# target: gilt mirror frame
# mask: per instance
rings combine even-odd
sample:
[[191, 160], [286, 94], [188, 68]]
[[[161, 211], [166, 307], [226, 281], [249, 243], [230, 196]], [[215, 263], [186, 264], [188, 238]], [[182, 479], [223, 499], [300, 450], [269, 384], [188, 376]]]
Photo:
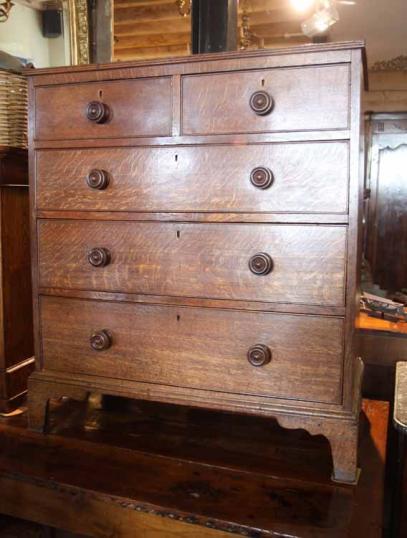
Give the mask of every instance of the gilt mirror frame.
[[90, 64], [90, 50], [89, 27], [89, 17], [87, 0], [63, 0], [63, 8], [66, 14], [69, 28], [70, 51], [71, 61], [71, 65], [75, 65]]

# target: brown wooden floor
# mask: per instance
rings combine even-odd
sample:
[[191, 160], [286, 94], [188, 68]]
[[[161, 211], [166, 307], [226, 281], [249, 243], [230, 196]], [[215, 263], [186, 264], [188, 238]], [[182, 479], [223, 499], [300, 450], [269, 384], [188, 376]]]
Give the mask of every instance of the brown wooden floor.
[[0, 512], [77, 533], [100, 537], [121, 537], [166, 538], [178, 536], [196, 538], [225, 538], [234, 535], [257, 537], [266, 536], [379, 538], [382, 533], [384, 473], [389, 406], [384, 402], [364, 400], [360, 445], [361, 477], [356, 488], [330, 482], [331, 462], [329, 444], [320, 436], [312, 437], [302, 430], [282, 430], [274, 421], [143, 402], [127, 402], [127, 410], [103, 411], [95, 398], [87, 405], [70, 401], [53, 406], [50, 435], [44, 436], [27, 430], [24, 416], [1, 420], [0, 428]]

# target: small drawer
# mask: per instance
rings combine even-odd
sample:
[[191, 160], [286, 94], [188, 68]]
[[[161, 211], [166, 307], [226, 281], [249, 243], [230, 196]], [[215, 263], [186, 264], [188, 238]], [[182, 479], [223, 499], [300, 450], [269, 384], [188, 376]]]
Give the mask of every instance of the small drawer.
[[339, 404], [341, 397], [343, 319], [329, 317], [250, 312], [95, 301], [49, 297], [41, 297], [40, 316], [44, 369], [49, 370], [166, 385], [170, 395], [172, 386], [276, 398], [286, 398]]
[[345, 265], [347, 228], [342, 226], [251, 224], [218, 224], [180, 223], [40, 220], [38, 224], [39, 258], [39, 281], [41, 287], [74, 289], [236, 300], [261, 301], [340, 306], [344, 305]]
[[291, 212], [314, 213], [346, 213], [348, 206], [349, 152], [348, 142], [309, 142], [285, 144], [260, 144], [245, 146], [207, 146], [187, 147], [90, 149], [70, 150], [45, 150], [36, 152], [37, 187], [36, 192], [37, 208], [47, 210], [137, 211], [158, 212]]
[[259, 70], [204, 75], [185, 75], [182, 80], [182, 131], [184, 135], [243, 133], [259, 133], [264, 132], [339, 129], [347, 129], [349, 125], [349, 66], [345, 64], [331, 66], [316, 66], [300, 68], [286, 68]]
[[169, 76], [151, 79], [141, 79], [106, 82], [71, 84], [60, 86], [38, 87], [35, 94], [35, 139], [40, 140], [57, 140], [74, 139], [169, 136], [172, 128], [171, 81]]

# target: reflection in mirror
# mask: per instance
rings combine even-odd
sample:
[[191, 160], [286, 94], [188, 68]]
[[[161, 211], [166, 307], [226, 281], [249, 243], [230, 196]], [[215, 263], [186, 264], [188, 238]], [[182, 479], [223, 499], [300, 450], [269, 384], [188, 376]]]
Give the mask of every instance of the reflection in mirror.
[[21, 65], [32, 64], [36, 67], [49, 67], [88, 63], [90, 62], [87, 0], [63, 0], [51, 1], [35, 0], [14, 0], [6, 18], [1, 19], [0, 26], [0, 51], [13, 56]]
[[[191, 22], [197, 2], [189, 0], [113, 0], [113, 23], [114, 33], [113, 60], [120, 61], [185, 56], [191, 54]], [[237, 48], [241, 50], [262, 48], [281, 47], [303, 43], [312, 41], [302, 33], [301, 22], [306, 14], [294, 9], [288, 0], [240, 0], [238, 11], [238, 31]]]

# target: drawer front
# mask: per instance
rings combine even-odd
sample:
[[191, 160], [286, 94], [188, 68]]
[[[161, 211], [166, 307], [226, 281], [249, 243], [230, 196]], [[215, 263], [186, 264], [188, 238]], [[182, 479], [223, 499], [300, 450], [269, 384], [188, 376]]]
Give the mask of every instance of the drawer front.
[[[111, 82], [86, 83], [49, 87], [41, 87], [36, 90], [35, 100], [36, 104], [35, 129], [35, 138], [41, 140], [51, 140], [155, 136], [167, 136], [171, 134], [172, 123], [171, 84], [170, 78], [163, 77], [154, 79], [142, 79]], [[99, 103], [92, 111], [88, 107], [90, 103]], [[102, 110], [98, 106], [108, 107]]]
[[194, 211], [341, 213], [347, 212], [349, 165], [349, 148], [347, 142], [323, 142], [241, 146], [227, 146], [163, 148], [129, 148], [49, 151], [39, 151], [36, 155], [37, 181], [37, 207], [41, 209], [68, 210], [149, 211], [153, 212]]
[[161, 295], [328, 305], [344, 305], [346, 226], [168, 223], [145, 222], [67, 221], [41, 220], [39, 224], [39, 264], [40, 286], [47, 287], [108, 291]]
[[[268, 397], [291, 398], [332, 403], [339, 403], [342, 374], [342, 346], [343, 320], [329, 317], [229, 311], [184, 307], [174, 307], [43, 297], [41, 301], [41, 327], [44, 365], [45, 369], [154, 383], [235, 393], [260, 395]], [[256, 356], [264, 363], [256, 367], [250, 362], [256, 353], [252, 349], [261, 344], [264, 353]]]
[[[182, 80], [183, 105], [182, 124], [183, 134], [189, 135], [200, 134], [216, 134], [308, 130], [347, 129], [349, 124], [349, 65], [259, 70], [217, 74], [184, 76]], [[263, 114], [263, 107], [272, 106], [271, 112]], [[268, 96], [258, 98], [259, 92], [266, 92]]]

